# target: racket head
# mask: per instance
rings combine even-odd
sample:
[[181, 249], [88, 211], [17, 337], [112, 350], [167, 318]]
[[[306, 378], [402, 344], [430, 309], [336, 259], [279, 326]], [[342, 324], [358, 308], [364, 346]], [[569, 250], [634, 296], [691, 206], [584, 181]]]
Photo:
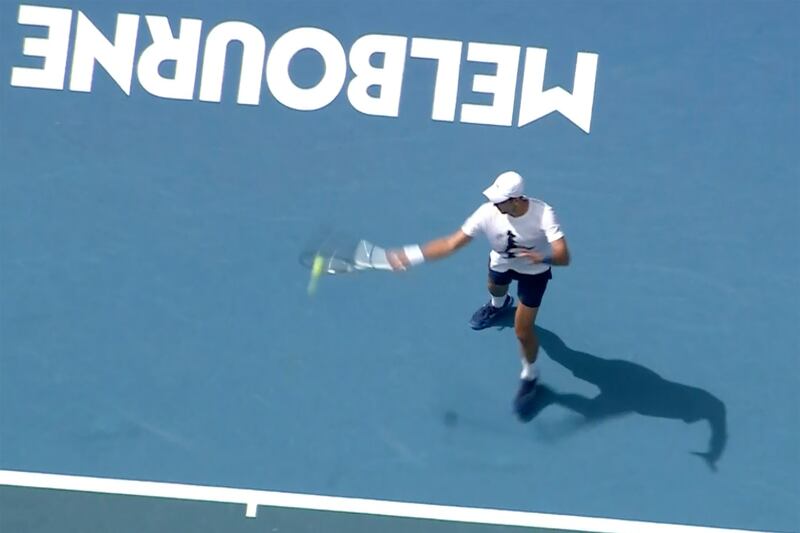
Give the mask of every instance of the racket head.
[[359, 269], [351, 259], [333, 254], [327, 254], [323, 252], [315, 250], [305, 250], [300, 255], [299, 259], [301, 264], [307, 268], [312, 269], [316, 258], [321, 257], [324, 262], [323, 274], [334, 275], [352, 273]]
[[338, 275], [370, 270], [392, 270], [386, 257], [386, 253], [384, 249], [375, 245], [368, 241], [331, 233], [307, 245], [301, 253], [299, 259], [301, 264], [307, 268], [312, 269], [316, 258], [321, 257], [324, 262], [323, 274]]
[[319, 233], [310, 239], [303, 248], [299, 257], [300, 264], [312, 270], [316, 259], [321, 258], [323, 262], [323, 274], [332, 275], [348, 274], [358, 270], [355, 260], [357, 249], [359, 245], [359, 239], [338, 231], [326, 230]]

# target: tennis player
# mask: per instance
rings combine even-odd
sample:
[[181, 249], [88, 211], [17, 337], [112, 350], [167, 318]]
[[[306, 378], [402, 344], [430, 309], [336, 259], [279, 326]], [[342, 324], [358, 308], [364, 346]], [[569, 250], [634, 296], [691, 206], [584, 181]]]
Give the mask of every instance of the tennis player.
[[508, 171], [500, 174], [491, 186], [482, 192], [488, 200], [471, 215], [455, 233], [429, 242], [423, 245], [410, 245], [387, 252], [387, 259], [394, 270], [403, 270], [426, 261], [444, 258], [466, 245], [481, 232], [485, 235], [491, 247], [488, 269], [488, 289], [491, 299], [476, 311], [470, 321], [471, 328], [478, 330], [490, 327], [501, 316], [513, 308], [514, 300], [508, 293], [511, 282], [516, 280], [519, 303], [515, 313], [515, 332], [520, 343], [522, 364], [521, 381], [514, 403], [517, 414], [531, 400], [535, 392], [538, 375], [536, 365], [539, 344], [534, 327], [537, 314], [549, 281], [552, 277], [551, 265], [566, 266], [571, 262], [566, 240], [553, 208], [544, 201], [524, 195], [524, 180], [517, 172]]

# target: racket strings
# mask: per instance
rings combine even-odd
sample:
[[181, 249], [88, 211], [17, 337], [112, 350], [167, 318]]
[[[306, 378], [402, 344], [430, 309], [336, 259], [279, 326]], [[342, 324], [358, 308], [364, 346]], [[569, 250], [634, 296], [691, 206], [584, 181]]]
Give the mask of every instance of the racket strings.
[[368, 241], [362, 239], [355, 242], [349, 240], [343, 245], [341, 241], [337, 242], [333, 239], [327, 239], [313, 247], [308, 247], [300, 256], [300, 262], [308, 268], [313, 268], [314, 259], [320, 257], [324, 260], [324, 269], [326, 274], [341, 274], [367, 270], [390, 270], [391, 268], [388, 263], [385, 250]]

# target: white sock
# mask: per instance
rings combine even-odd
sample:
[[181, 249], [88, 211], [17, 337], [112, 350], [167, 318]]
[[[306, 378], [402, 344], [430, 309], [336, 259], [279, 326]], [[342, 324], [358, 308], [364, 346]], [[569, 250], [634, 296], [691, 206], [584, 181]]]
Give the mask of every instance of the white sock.
[[539, 373], [536, 367], [535, 362], [533, 364], [529, 364], [525, 359], [522, 359], [522, 366], [521, 379], [531, 381], [538, 378]]
[[507, 295], [502, 295], [504, 296], [492, 296], [491, 299], [491, 303], [493, 307], [499, 308], [503, 306], [506, 300]]

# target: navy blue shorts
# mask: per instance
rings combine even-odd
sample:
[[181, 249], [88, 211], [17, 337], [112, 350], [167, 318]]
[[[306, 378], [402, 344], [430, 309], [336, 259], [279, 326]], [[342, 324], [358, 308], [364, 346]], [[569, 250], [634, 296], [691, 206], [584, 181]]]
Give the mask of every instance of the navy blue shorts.
[[517, 294], [521, 303], [528, 307], [537, 308], [539, 307], [543, 298], [548, 282], [552, 277], [551, 269], [539, 274], [529, 274], [519, 273], [513, 270], [509, 270], [505, 272], [498, 272], [489, 268], [489, 279], [496, 285], [508, 285], [515, 280], [517, 281]]

